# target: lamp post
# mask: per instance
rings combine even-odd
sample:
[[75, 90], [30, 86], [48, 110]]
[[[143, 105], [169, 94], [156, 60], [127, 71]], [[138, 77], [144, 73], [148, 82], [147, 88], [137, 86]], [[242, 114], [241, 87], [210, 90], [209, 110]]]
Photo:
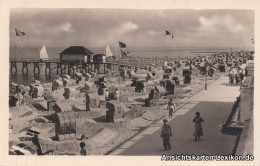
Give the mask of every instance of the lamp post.
[[207, 90], [207, 76], [206, 78], [207, 73], [206, 72], [204, 79], [205, 77], [205, 90]]
[[205, 71], [204, 76], [205, 86], [205, 90], [207, 90], [207, 65], [205, 63]]

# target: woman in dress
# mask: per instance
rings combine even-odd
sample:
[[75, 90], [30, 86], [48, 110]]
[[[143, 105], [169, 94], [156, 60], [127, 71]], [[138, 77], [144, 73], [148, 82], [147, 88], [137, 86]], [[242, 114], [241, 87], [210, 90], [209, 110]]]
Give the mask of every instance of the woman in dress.
[[194, 119], [193, 120], [194, 124], [195, 122], [194, 130], [194, 134], [193, 134], [195, 138], [194, 141], [200, 140], [200, 136], [204, 135], [203, 134], [202, 130], [202, 126], [201, 122], [205, 122], [204, 121], [200, 116], [200, 113], [198, 112], [196, 112], [196, 115]]

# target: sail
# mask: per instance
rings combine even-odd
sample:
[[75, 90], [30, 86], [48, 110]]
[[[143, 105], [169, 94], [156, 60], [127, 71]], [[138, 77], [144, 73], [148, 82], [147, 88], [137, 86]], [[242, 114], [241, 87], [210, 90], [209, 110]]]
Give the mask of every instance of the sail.
[[112, 56], [113, 56], [113, 55], [108, 45], [107, 45], [106, 49], [106, 53], [105, 54], [107, 57]]
[[45, 46], [44, 44], [40, 51], [40, 59], [41, 59], [45, 60], [49, 58], [46, 50]]

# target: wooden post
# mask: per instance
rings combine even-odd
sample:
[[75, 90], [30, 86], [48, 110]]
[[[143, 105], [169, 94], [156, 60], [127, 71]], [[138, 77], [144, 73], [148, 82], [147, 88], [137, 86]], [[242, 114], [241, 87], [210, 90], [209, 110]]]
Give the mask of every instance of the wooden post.
[[51, 73], [50, 64], [50, 62], [46, 62], [45, 65], [46, 65], [45, 70], [45, 74], [47, 74], [47, 70], [49, 69], [49, 73]]
[[22, 68], [22, 72], [24, 75], [24, 69], [26, 69], [26, 75], [28, 75], [28, 65], [27, 67], [28, 63], [26, 62], [21, 63], [23, 64]]
[[68, 70], [67, 68], [68, 72], [68, 75], [70, 75], [71, 71], [71, 65], [72, 64], [68, 63]]
[[11, 66], [10, 70], [11, 74], [14, 67], [15, 70], [15, 74], [17, 74], [17, 66], [16, 62], [11, 62]]
[[73, 64], [71, 64], [72, 71], [73, 73], [73, 77], [75, 74], [75, 65]]
[[84, 69], [85, 71], [85, 65], [84, 61], [81, 65], [81, 69], [80, 71], [82, 74]]
[[38, 70], [38, 74], [40, 74], [39, 62], [34, 62], [34, 69], [33, 70], [34, 74], [36, 74], [35, 72], [36, 68]]
[[90, 71], [90, 65], [88, 61], [87, 64], [86, 63], [87, 66], [87, 70], [89, 74]]
[[100, 69], [100, 65], [98, 61], [96, 65], [97, 73], [100, 74], [100, 70], [98, 69]]
[[59, 70], [62, 70], [60, 69], [61, 67], [61, 63], [56, 63], [57, 65], [57, 74], [59, 74]]
[[[60, 72], [61, 70], [60, 74], [62, 75], [63, 73], [63, 69], [65, 68], [65, 64], [62, 63], [60, 66]], [[64, 68], [63, 67], [64, 65]]]

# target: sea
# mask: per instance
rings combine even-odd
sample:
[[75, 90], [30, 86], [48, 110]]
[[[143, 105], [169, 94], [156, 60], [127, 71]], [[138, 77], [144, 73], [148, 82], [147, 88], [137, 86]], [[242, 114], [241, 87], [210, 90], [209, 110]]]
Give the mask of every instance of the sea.
[[[134, 48], [127, 48], [127, 49], [132, 57], [148, 57], [153, 58], [157, 57], [158, 58], [163, 57], [176, 58], [180, 58], [178, 57], [184, 58], [188, 57], [191, 58], [200, 55], [200, 56], [213, 54], [209, 52], [217, 52], [230, 51], [230, 48], [210, 48], [178, 47], [174, 48], [154, 47], [147, 47], [143, 48], [138, 47]], [[56, 75], [56, 70], [52, 70], [51, 74], [45, 74], [45, 64], [40, 65], [40, 74], [34, 75], [33, 72], [33, 64], [30, 64], [29, 67], [28, 75], [23, 75], [22, 70], [22, 64], [18, 62], [17, 69], [17, 73], [13, 72], [11, 73], [9, 68], [9, 83], [13, 82], [18, 84], [29, 85], [33, 82], [33, 78], [37, 79], [41, 81], [41, 83], [46, 83], [51, 82], [55, 79]], [[21, 49], [17, 48], [9, 48], [9, 58], [14, 59], [28, 58], [29, 59], [38, 59], [40, 55], [39, 52], [40, 48], [25, 48]], [[67, 48], [61, 47], [50, 48], [46, 47], [46, 49], [50, 59], [59, 59], [59, 53]], [[105, 47], [89, 47], [88, 49], [95, 53], [105, 53]], [[111, 47], [111, 52], [117, 57], [119, 56], [120, 52], [119, 48]], [[56, 66], [51, 66], [52, 68]]]

